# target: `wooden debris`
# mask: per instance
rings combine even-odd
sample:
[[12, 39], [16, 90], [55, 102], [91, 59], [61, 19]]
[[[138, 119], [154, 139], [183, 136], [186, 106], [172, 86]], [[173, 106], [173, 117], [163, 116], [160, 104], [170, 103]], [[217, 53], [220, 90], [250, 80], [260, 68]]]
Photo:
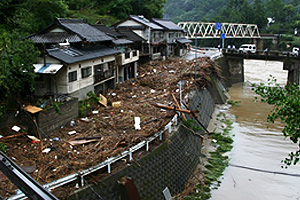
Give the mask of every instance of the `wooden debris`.
[[104, 106], [107, 107], [107, 98], [100, 94], [99, 95], [99, 99], [100, 97], [99, 102], [99, 103]]
[[121, 107], [121, 101], [116, 101], [118, 102], [113, 102], [112, 105], [113, 108]]
[[28, 133], [19, 133], [17, 134], [11, 135], [3, 137], [0, 138], [0, 141], [3, 141], [11, 139], [16, 138], [23, 135], [26, 135]]
[[161, 108], [169, 110], [173, 110], [185, 113], [191, 114], [196, 112], [198, 111], [192, 111], [184, 109], [178, 108], [175, 106], [174, 107], [165, 105], [158, 103], [157, 103], [153, 105], [156, 105], [154, 106]]
[[43, 110], [44, 109], [35, 106], [29, 105], [27, 106], [23, 109], [31, 113], [32, 114], [38, 113], [39, 112]]
[[[178, 59], [170, 59], [163, 61], [155, 61], [139, 66], [137, 70], [139, 75], [137, 78], [125, 81], [118, 85], [113, 89], [109, 89], [106, 94], [99, 95], [100, 99], [98, 103], [91, 105], [90, 111], [99, 111], [93, 115], [83, 116], [83, 118], [74, 119], [72, 125], [70, 123], [51, 134], [51, 138], [60, 138], [55, 142], [55, 146], [62, 155], [58, 154], [52, 147], [50, 152], [41, 154], [42, 150], [37, 146], [40, 145], [43, 149], [51, 147], [52, 140], [43, 140], [38, 144], [29, 143], [28, 137], [18, 137], [19, 132], [14, 132], [15, 136], [5, 137], [13, 132], [8, 127], [6, 132], [1, 130], [3, 137], [0, 141], [4, 141], [9, 146], [7, 153], [10, 157], [14, 157], [17, 162], [26, 166], [37, 166], [38, 173], [32, 173], [32, 176], [42, 184], [48, 183], [73, 173], [61, 157], [68, 158], [70, 164], [78, 170], [86, 169], [102, 162], [111, 157], [116, 156], [125, 151], [161, 130], [165, 126], [170, 122], [174, 115], [174, 105], [176, 105], [175, 110], [183, 113], [194, 114], [198, 111], [189, 111], [187, 107], [186, 110], [180, 108], [180, 102], [176, 102], [175, 97], [179, 97], [179, 89], [178, 82], [183, 79], [187, 84], [182, 87], [182, 96], [189, 94], [191, 90], [204, 87], [210, 83], [210, 78], [211, 74], [216, 74], [220, 79], [220, 70], [218, 66], [208, 58], [198, 58], [197, 78], [195, 81], [195, 68], [190, 66], [195, 62]], [[140, 117], [140, 130], [135, 130], [134, 123], [134, 117]], [[121, 102], [120, 107], [111, 106], [108, 102]], [[4, 181], [0, 183], [0, 188], [7, 188], [8, 183]], [[164, 106], [165, 112], [160, 112], [161, 107], [153, 106], [155, 104]], [[126, 164], [122, 162], [115, 164], [122, 166]], [[6, 195], [1, 189], [0, 196]], [[8, 140], [10, 137], [19, 139], [17, 140]], [[11, 193], [16, 192], [12, 189]], [[64, 195], [59, 197], [63, 199]]]
[[75, 146], [76, 145], [85, 144], [93, 142], [98, 141], [98, 139], [81, 139], [83, 140], [78, 140], [68, 141], [69, 144]]

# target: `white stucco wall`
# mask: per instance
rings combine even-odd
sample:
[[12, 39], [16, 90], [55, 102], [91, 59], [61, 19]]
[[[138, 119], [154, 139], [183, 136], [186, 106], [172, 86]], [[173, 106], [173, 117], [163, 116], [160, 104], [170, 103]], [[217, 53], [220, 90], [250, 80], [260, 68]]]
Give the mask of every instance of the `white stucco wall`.
[[[108, 56], [100, 58], [90, 60], [63, 66], [57, 73], [52, 75], [46, 74], [41, 74], [45, 78], [41, 81], [36, 81], [35, 92], [36, 95], [41, 96], [45, 95], [49, 90], [50, 84], [52, 84], [52, 92], [60, 94], [79, 94], [78, 98], [81, 99], [86, 94], [87, 90], [92, 90], [94, 87], [94, 65], [104, 64], [110, 62], [115, 61], [115, 57], [113, 54], [112, 56]], [[87, 67], [91, 67], [91, 73], [88, 77], [82, 78], [81, 69], [85, 68]], [[75, 81], [69, 82], [68, 76], [69, 72], [74, 72], [75, 70], [77, 73], [77, 80]], [[47, 57], [46, 63], [59, 63], [59, 61], [55, 59]], [[43, 58], [40, 58], [38, 62], [43, 63]], [[84, 90], [84, 92], [80, 92], [80, 90]], [[58, 87], [55, 87], [55, 83], [56, 85]]]

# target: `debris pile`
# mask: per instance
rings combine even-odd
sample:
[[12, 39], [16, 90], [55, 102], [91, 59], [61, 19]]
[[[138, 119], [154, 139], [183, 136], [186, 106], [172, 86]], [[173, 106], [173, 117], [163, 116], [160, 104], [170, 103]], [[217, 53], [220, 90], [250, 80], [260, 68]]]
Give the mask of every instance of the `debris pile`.
[[[203, 57], [197, 59], [197, 62], [178, 59], [173, 59], [161, 61], [152, 61], [139, 67], [138, 72], [138, 76], [133, 80], [129, 80], [117, 85], [115, 89], [109, 90], [106, 94], [100, 95], [100, 100], [98, 105], [86, 116], [73, 120], [67, 125], [61, 128], [55, 133], [47, 137], [32, 136], [24, 130], [17, 133], [10, 128], [0, 133], [4, 137], [0, 138], [0, 143], [4, 143], [7, 147], [7, 155], [39, 182], [44, 184], [65, 176], [74, 173], [74, 168], [78, 171], [95, 165], [126, 150], [162, 129], [170, 120], [179, 109], [180, 95], [181, 92], [183, 97], [193, 89], [200, 88], [210, 85], [210, 78], [212, 74], [221, 78], [221, 72], [219, 66], [208, 58]], [[3, 197], [14, 195], [17, 188], [14, 186], [0, 173], [0, 195]], [[180, 88], [179, 82], [184, 83]], [[166, 106], [164, 108], [156, 105]]]

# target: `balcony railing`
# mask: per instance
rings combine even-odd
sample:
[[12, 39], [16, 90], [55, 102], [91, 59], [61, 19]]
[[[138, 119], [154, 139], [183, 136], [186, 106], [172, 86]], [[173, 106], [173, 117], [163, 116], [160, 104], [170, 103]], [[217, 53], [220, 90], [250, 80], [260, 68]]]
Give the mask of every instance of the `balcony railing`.
[[137, 61], [139, 58], [139, 50], [132, 50], [132, 51], [125, 53], [120, 54], [117, 59], [117, 64], [119, 65], [123, 65], [133, 62]]

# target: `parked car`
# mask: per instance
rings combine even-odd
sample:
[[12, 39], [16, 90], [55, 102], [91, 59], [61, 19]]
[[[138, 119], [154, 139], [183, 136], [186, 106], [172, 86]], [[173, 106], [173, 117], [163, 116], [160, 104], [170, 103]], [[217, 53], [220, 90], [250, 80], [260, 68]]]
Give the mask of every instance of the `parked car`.
[[298, 56], [299, 54], [299, 48], [297, 47], [293, 47], [292, 51], [292, 55]]
[[256, 45], [254, 44], [242, 44], [239, 49], [239, 51], [238, 49], [239, 53], [249, 53], [247, 52], [252, 53], [256, 53]]

